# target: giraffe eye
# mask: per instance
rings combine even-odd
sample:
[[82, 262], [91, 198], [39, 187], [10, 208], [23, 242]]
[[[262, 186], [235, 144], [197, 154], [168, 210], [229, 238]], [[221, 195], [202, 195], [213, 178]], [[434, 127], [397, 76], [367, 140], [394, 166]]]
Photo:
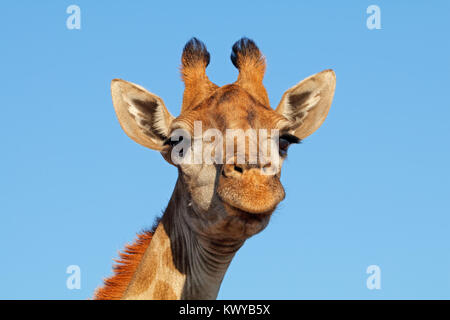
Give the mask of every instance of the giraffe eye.
[[290, 144], [290, 142], [283, 138], [280, 138], [279, 143], [279, 152], [281, 156], [286, 156], [287, 154], [288, 149]]

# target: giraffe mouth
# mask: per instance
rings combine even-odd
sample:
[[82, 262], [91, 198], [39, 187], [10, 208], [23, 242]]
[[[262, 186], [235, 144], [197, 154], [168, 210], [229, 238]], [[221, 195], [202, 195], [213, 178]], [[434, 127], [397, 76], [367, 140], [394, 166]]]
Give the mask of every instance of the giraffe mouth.
[[266, 216], [271, 215], [276, 208], [277, 207], [274, 207], [268, 210], [262, 210], [264, 211], [258, 210], [253, 209], [255, 208], [249, 208], [251, 209], [237, 207], [231, 204], [219, 196], [223, 203], [226, 210], [229, 212], [236, 214], [240, 216], [256, 216], [260, 215], [261, 216]]

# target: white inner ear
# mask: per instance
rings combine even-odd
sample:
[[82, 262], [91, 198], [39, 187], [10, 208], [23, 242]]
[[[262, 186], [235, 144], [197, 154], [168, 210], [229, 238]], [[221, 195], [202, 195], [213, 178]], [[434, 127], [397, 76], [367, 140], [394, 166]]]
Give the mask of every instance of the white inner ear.
[[169, 133], [169, 123], [166, 123], [166, 117], [165, 117], [163, 109], [160, 103], [158, 103], [158, 105], [157, 109], [154, 114], [153, 122], [154, 128], [157, 132], [167, 137]]
[[335, 75], [332, 70], [325, 70], [303, 80], [299, 83], [285, 92], [276, 111], [284, 116], [287, 120], [291, 122], [289, 130], [296, 136], [301, 139], [306, 138], [318, 129], [322, 124], [327, 116], [329, 110], [333, 99], [336, 81]]
[[155, 104], [154, 110], [152, 110], [151, 114], [147, 114], [138, 109], [133, 100], [140, 100], [139, 98], [135, 99], [128, 97], [124, 97], [124, 99], [128, 105], [128, 111], [133, 117], [136, 123], [140, 129], [156, 143], [158, 143], [157, 134], [167, 137], [169, 129], [165, 117], [163, 108], [160, 102], [156, 99], [150, 102]]
[[151, 131], [151, 126], [148, 124], [146, 124], [145, 119], [142, 113], [132, 104], [128, 101], [127, 100], [128, 106], [128, 111], [134, 118], [138, 126], [145, 131]]
[[294, 95], [298, 95], [303, 93], [304, 89], [298, 88], [288, 95], [285, 108], [285, 115], [289, 120], [293, 122], [295, 126], [301, 124], [308, 114], [308, 112], [312, 109], [318, 104], [321, 99], [320, 93], [321, 93], [320, 89], [315, 90], [309, 94], [308, 100], [301, 102], [301, 105], [293, 105], [289, 102], [290, 98]]

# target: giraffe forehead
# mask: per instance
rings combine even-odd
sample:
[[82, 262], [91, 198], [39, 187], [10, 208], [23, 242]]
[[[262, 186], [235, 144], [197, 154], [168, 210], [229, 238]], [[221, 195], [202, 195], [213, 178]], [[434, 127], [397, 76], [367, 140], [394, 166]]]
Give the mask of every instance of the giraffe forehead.
[[204, 129], [213, 128], [223, 131], [227, 129], [246, 129], [250, 128], [259, 129], [271, 129], [277, 127], [278, 122], [284, 118], [268, 106], [261, 104], [243, 89], [236, 85], [232, 84], [220, 88], [197, 106], [191, 110], [179, 116], [173, 123], [183, 123], [184, 127], [188, 127], [192, 129], [194, 121], [201, 121], [202, 125]]

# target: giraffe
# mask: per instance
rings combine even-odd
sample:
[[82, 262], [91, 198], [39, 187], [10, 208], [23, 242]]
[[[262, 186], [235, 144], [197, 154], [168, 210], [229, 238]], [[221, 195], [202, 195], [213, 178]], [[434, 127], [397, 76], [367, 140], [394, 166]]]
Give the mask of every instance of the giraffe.
[[114, 272], [94, 294], [95, 299], [216, 299], [224, 276], [235, 254], [248, 238], [263, 230], [267, 225], [272, 214], [285, 195], [280, 179], [280, 169], [268, 174], [263, 171], [268, 163], [260, 161], [256, 163], [231, 161], [226, 160], [222, 163], [175, 163], [172, 155], [182, 139], [174, 139], [173, 134], [177, 129], [194, 136], [195, 122], [200, 121], [203, 129], [213, 129], [225, 134], [228, 129], [263, 129], [278, 130], [277, 152], [270, 155], [282, 163], [286, 157], [289, 146], [300, 142], [319, 128], [325, 120], [331, 105], [335, 89], [335, 73], [331, 70], [326, 70], [306, 78], [286, 91], [276, 109], [271, 108], [266, 90], [262, 82], [266, 67], [265, 58], [252, 40], [245, 38], [238, 40], [232, 47], [231, 60], [239, 72], [236, 82], [219, 87], [210, 81], [205, 72], [211, 57], [203, 42], [193, 37], [184, 47], [181, 60], [181, 75], [185, 86], [180, 114], [177, 118], [170, 114], [161, 98], [138, 85], [119, 79], [112, 80], [111, 89], [114, 108], [121, 127], [132, 140], [146, 147], [160, 152], [165, 160], [178, 168], [178, 178], [168, 205], [162, 216], [151, 229], [140, 233], [134, 243], [126, 246], [114, 268]]

